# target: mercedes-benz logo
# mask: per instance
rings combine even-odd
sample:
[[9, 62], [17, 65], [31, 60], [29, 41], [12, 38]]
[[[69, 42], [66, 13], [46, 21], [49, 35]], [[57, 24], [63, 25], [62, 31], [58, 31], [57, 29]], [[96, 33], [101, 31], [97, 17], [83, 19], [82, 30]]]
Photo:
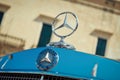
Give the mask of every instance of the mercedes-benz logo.
[[38, 57], [36, 62], [37, 66], [40, 70], [45, 70], [45, 71], [50, 69], [56, 65], [58, 63], [59, 57], [55, 51], [50, 48], [46, 48], [45, 50], [41, 51]]
[[51, 59], [50, 61], [49, 56], [50, 53], [48, 51], [43, 59], [42, 58], [40, 62], [46, 62], [51, 63]]
[[[70, 12], [63, 12], [59, 14], [58, 14], [55, 18], [53, 22], [52, 27], [53, 33], [57, 36], [61, 38], [59, 42], [51, 42], [48, 44], [46, 45], [49, 46], [61, 48], [65, 48], [75, 50], [75, 47], [73, 45], [65, 43], [64, 40], [64, 39], [72, 34], [74, 33], [72, 32], [75, 32], [78, 26], [78, 19], [76, 15], [74, 13]], [[60, 23], [62, 24], [57, 24]]]
[[[77, 28], [78, 27], [78, 19], [77, 16], [73, 13], [72, 12], [63, 12], [57, 15], [54, 20], [52, 26], [53, 28], [52, 28], [55, 35], [61, 38], [64, 38], [71, 35], [73, 32], [76, 31]], [[59, 29], [66, 27], [67, 29], [72, 30], [69, 32], [69, 34], [66, 34], [66, 35], [61, 35], [56, 32]], [[68, 16], [73, 16], [73, 18], [71, 20], [73, 20], [73, 18], [76, 19], [74, 20], [75, 22], [74, 26], [70, 25], [70, 23], [68, 22]], [[60, 20], [58, 18], [60, 18], [60, 16], [63, 16], [64, 15], [64, 20], [63, 20], [63, 23], [60, 25], [59, 26], [56, 26], [57, 20]], [[70, 19], [69, 20], [70, 20]]]

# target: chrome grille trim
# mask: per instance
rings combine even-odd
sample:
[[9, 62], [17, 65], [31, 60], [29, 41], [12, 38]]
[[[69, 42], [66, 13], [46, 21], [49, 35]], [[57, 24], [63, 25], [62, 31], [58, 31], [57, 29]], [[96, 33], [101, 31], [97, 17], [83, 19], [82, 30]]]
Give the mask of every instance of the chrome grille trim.
[[41, 76], [44, 76], [44, 79], [42, 80], [84, 80], [82, 79], [77, 79], [65, 77], [57, 76], [51, 75], [39, 74], [25, 73], [0, 73], [0, 80], [40, 80]]

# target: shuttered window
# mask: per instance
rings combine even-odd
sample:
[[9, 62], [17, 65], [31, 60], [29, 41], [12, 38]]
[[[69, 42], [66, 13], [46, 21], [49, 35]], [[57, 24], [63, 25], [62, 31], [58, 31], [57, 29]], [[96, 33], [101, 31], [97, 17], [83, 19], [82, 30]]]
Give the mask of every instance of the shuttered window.
[[40, 37], [39, 42], [37, 47], [42, 47], [46, 46], [46, 43], [47, 45], [50, 41], [52, 33], [52, 26], [48, 24], [44, 23], [43, 24], [43, 25]]
[[98, 38], [98, 40], [96, 50], [96, 55], [104, 56], [105, 54], [106, 47], [107, 41], [107, 40], [102, 38]]
[[0, 26], [2, 21], [4, 13], [5, 12], [1, 12], [0, 10]]

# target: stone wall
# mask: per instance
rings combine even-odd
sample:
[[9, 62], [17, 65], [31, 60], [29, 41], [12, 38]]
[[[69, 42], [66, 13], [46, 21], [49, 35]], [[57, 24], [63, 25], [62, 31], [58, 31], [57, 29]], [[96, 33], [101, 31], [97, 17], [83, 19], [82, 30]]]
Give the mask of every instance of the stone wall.
[[[74, 34], [69, 37], [65, 39], [66, 42], [72, 44], [76, 47], [76, 50], [89, 53], [91, 54], [95, 54], [96, 47], [97, 43], [97, 36], [98, 38], [101, 33], [97, 33], [100, 34], [95, 36], [91, 34], [94, 33], [95, 30], [97, 30], [104, 33], [110, 34], [109, 38], [107, 38], [108, 40], [105, 56], [106, 57], [114, 59], [120, 59], [120, 36], [120, 15], [118, 14], [112, 13], [108, 11], [107, 11], [103, 9], [107, 7], [105, 6], [101, 6], [93, 3], [82, 1], [84, 0], [76, 0], [74, 1], [79, 1], [79, 3], [71, 2], [68, 0], [24, 0], [11, 0], [13, 1], [5, 0], [0, 0], [0, 2], [2, 5], [6, 5], [11, 7], [5, 12], [4, 17], [2, 23], [0, 27], [0, 33], [7, 34], [17, 37], [21, 38], [21, 39], [25, 40], [25, 44], [24, 49], [29, 49], [37, 46], [39, 40], [40, 34], [42, 27], [42, 23], [45, 22], [52, 23], [48, 21], [50, 21], [58, 14], [65, 11], [69, 11], [73, 12], [78, 16], [79, 20], [79, 25], [77, 30]], [[43, 19], [35, 21], [41, 15], [43, 15], [49, 17], [49, 20]], [[57, 37], [53, 34], [51, 40], [51, 42], [59, 41], [59, 38]], [[116, 9], [113, 8], [111, 9], [116, 11]], [[103, 34], [102, 37], [105, 37]]]

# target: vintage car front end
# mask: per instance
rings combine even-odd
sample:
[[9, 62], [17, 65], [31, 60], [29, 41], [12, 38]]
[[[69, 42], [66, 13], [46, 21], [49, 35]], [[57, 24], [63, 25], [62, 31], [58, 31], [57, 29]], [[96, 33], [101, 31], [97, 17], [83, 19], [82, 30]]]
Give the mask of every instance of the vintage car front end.
[[[116, 61], [108, 59], [102, 57], [89, 54], [88, 54], [81, 52], [70, 50], [58, 48], [48, 47], [42, 47], [44, 48], [39, 48], [27, 50], [20, 52], [15, 53], [1, 58], [0, 61], [0, 80], [119, 80], [120, 78], [119, 76], [120, 72], [120, 63]], [[51, 60], [51, 62], [49, 62], [48, 63], [47, 58]], [[49, 55], [48, 56], [48, 57], [45, 56]], [[39, 61], [39, 62], [36, 61], [40, 60]], [[41, 61], [44, 60], [46, 61]], [[57, 54], [57, 58], [56, 56]]]

